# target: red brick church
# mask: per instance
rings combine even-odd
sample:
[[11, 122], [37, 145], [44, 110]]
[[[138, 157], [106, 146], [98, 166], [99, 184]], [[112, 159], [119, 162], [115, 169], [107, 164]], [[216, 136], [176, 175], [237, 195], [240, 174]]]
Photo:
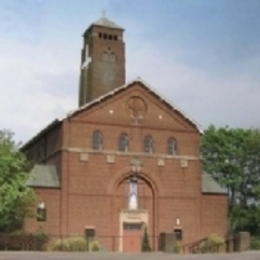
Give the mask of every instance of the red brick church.
[[150, 240], [153, 250], [158, 250], [158, 237], [162, 232], [175, 233], [182, 244], [190, 243], [214, 233], [224, 236], [227, 230], [227, 194], [208, 174], [202, 172], [199, 147], [202, 131], [196, 123], [169, 101], [162, 96], [147, 83], [140, 78], [125, 83], [125, 56], [124, 29], [104, 17], [88, 27], [83, 36], [83, 47], [81, 55], [79, 99], [79, 107], [61, 119], [56, 119], [25, 144], [22, 149], [33, 164], [32, 175], [27, 184], [35, 189], [39, 200], [34, 210], [43, 210], [45, 214], [26, 220], [25, 227], [26, 231], [35, 231], [41, 225], [48, 234], [58, 237], [84, 236], [85, 232], [90, 236], [94, 236], [107, 250], [124, 251], [140, 251], [140, 240], [146, 227]]

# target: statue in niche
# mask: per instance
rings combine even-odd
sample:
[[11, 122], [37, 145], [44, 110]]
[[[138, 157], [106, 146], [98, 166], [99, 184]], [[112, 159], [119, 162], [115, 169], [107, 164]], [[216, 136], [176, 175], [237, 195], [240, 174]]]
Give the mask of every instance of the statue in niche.
[[132, 210], [136, 210], [138, 207], [137, 199], [137, 195], [135, 194], [131, 194], [129, 200], [129, 209]]
[[135, 176], [131, 177], [130, 181], [129, 190], [129, 195], [128, 206], [129, 210], [137, 210], [138, 208], [138, 187], [137, 178], [138, 177]]

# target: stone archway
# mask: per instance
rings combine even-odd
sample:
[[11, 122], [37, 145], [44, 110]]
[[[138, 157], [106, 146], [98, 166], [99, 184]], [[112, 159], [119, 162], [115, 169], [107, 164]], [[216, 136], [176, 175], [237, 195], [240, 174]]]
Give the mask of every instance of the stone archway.
[[[141, 249], [140, 239], [143, 234], [143, 224], [147, 227], [151, 245], [155, 250], [155, 245], [157, 244], [157, 240], [156, 236], [157, 232], [156, 228], [157, 218], [157, 202], [158, 192], [157, 188], [155, 184], [151, 179], [151, 178], [142, 172], [138, 174], [138, 210], [128, 210], [128, 201], [130, 178], [131, 174], [132, 173], [128, 172], [120, 176], [114, 183], [112, 198], [113, 201], [112, 206], [113, 218], [114, 220], [115, 234], [118, 234], [118, 240], [117, 247], [119, 251], [129, 251], [133, 252], [140, 251]], [[129, 228], [132, 227], [138, 227], [141, 229], [139, 231], [135, 230], [126, 230], [125, 226]], [[132, 247], [128, 245], [133, 244], [139, 244], [139, 250], [138, 245]], [[136, 237], [131, 237], [131, 234], [135, 234]], [[128, 242], [125, 241], [128, 239]]]

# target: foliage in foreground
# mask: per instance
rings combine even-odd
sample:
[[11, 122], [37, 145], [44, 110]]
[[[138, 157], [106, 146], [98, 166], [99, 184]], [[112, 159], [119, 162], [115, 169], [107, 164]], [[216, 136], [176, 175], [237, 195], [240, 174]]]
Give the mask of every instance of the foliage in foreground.
[[28, 167], [26, 159], [22, 152], [19, 151], [19, 147], [13, 140], [13, 135], [10, 131], [4, 130], [0, 130], [0, 233], [9, 233], [13, 231], [18, 230], [22, 228], [24, 218], [32, 213], [30, 210], [30, 206], [34, 205], [35, 198], [33, 190], [29, 188], [26, 184], [28, 177], [27, 169]]
[[251, 242], [250, 240], [251, 244], [250, 242], [250, 248], [253, 250], [260, 250], [260, 237], [254, 236], [256, 237], [251, 237]]
[[201, 246], [201, 251], [205, 253], [208, 252], [218, 252], [219, 250], [219, 246], [223, 245], [225, 241], [222, 237], [216, 234], [211, 234], [206, 240], [201, 243], [200, 248]]
[[99, 242], [94, 240], [95, 241], [89, 241], [89, 245], [88, 242], [85, 238], [81, 237], [71, 237], [73, 238], [58, 239], [54, 239], [50, 241], [47, 245], [47, 250], [50, 251], [59, 251], [78, 252], [89, 251], [93, 252], [96, 251], [100, 251], [103, 249], [102, 248]]
[[239, 231], [248, 231], [252, 234], [259, 234], [260, 230], [260, 208], [259, 204], [260, 196], [260, 131], [257, 129], [241, 129], [239, 128], [233, 129], [226, 127], [217, 128], [212, 125], [205, 132], [202, 138], [201, 147], [201, 154], [203, 158], [203, 167], [206, 172], [212, 175], [215, 180], [224, 188], [227, 190], [229, 197], [229, 214], [230, 234]]
[[142, 241], [142, 252], [150, 252], [151, 250], [151, 248], [148, 235], [147, 228], [145, 228], [144, 231], [144, 235]]

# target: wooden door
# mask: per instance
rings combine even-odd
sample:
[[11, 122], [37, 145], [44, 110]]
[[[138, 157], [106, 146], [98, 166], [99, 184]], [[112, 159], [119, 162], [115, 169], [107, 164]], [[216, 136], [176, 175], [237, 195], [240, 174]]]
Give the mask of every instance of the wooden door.
[[124, 223], [123, 226], [123, 252], [133, 252], [131, 253], [141, 252], [142, 236], [142, 224], [140, 223]]

